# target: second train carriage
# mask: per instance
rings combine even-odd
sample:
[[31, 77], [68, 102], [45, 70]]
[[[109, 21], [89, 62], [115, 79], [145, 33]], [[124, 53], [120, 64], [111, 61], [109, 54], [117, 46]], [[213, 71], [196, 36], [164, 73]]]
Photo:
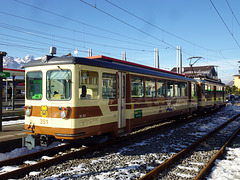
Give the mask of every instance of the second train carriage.
[[197, 80], [191, 79], [178, 74], [169, 72], [132, 63], [101, 56], [88, 58], [70, 57], [58, 57], [44, 56], [42, 60], [32, 61], [25, 66], [26, 72], [26, 76], [25, 125], [24, 130], [28, 134], [27, 141], [34, 145], [35, 138], [39, 139], [44, 146], [50, 138], [74, 140], [108, 133], [113, 136], [117, 136], [122, 133], [130, 132], [133, 128], [169, 117], [181, 115], [188, 115], [197, 110], [198, 106]]
[[212, 109], [216, 109], [220, 107], [221, 106], [225, 105], [226, 101], [226, 96], [225, 85], [222, 83], [216, 80], [204, 78], [195, 78], [198, 82], [198, 111], [200, 112], [204, 110]]

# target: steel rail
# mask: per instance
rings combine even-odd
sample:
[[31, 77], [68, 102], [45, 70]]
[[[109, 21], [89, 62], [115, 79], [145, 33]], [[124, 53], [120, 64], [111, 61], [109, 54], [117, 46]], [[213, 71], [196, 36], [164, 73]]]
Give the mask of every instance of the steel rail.
[[70, 144], [63, 144], [65, 145], [58, 146], [51, 148], [46, 149], [36, 152], [32, 153], [17, 157], [0, 161], [0, 167], [8, 165], [16, 165], [21, 163], [25, 161], [26, 160], [31, 160], [39, 158], [44, 155], [54, 154], [54, 152], [59, 151], [63, 151], [71, 148], [73, 146]]
[[48, 167], [57, 163], [59, 163], [65, 161], [74, 157], [78, 157], [86, 154], [106, 147], [111, 145], [116, 144], [124, 140], [129, 139], [127, 138], [129, 137], [125, 136], [111, 141], [109, 141], [104, 143], [89, 147], [87, 147], [78, 151], [76, 151], [61, 155], [62, 156], [53, 157], [52, 159], [44, 160], [32, 165], [27, 166], [17, 169], [13, 171], [2, 174], [0, 174], [0, 180], [4, 179], [3, 180], [12, 178], [21, 177], [26, 174], [34, 170], [39, 169], [43, 167]]
[[193, 143], [189, 146], [186, 148], [182, 150], [178, 153], [174, 155], [174, 156], [167, 160], [163, 163], [158, 166], [151, 171], [149, 172], [144, 176], [139, 179], [140, 180], [147, 180], [156, 178], [159, 174], [165, 170], [186, 154], [203, 141], [210, 137], [211, 135], [215, 133], [240, 116], [240, 113], [239, 113], [226, 122], [216, 128], [212, 131], [201, 138]]
[[236, 137], [240, 131], [240, 127], [239, 127], [226, 142], [221, 148], [215, 155], [215, 156], [211, 158], [211, 159], [208, 163], [200, 172], [195, 178], [195, 180], [200, 180], [204, 178], [206, 174], [210, 171], [213, 166], [215, 161], [223, 155], [224, 152], [225, 154], [226, 147], [229, 146], [229, 145]]
[[[97, 150], [116, 144], [126, 141], [130, 139], [134, 139], [135, 137], [140, 136], [146, 133], [152, 132], [153, 129], [156, 130], [163, 128], [165, 129], [165, 128], [175, 124], [175, 123], [179, 123], [178, 121], [175, 121], [171, 122], [166, 122], [158, 127], [146, 130], [146, 131], [139, 132], [134, 134], [129, 134], [104, 143], [93, 146], [77, 151], [66, 154], [60, 155], [62, 156], [55, 157], [49, 160], [42, 161], [35, 164], [23, 167], [13, 171], [2, 174], [0, 174], [0, 180], [3, 179], [8, 179], [12, 178], [21, 177], [26, 174], [34, 170], [39, 169], [43, 167], [50, 167], [50, 166], [60, 162], [66, 161], [66, 160], [74, 157], [78, 157]], [[37, 158], [44, 154], [45, 155], [48, 153], [53, 151], [53, 149], [48, 149], [41, 151], [44, 153], [38, 152], [27, 155], [22, 156], [24, 157], [18, 157], [7, 160], [0, 162], [0, 167], [4, 165], [16, 164], [21, 163], [26, 160], [33, 159]]]
[[[112, 140], [96, 146], [86, 148], [86, 149], [74, 152], [57, 157], [54, 158], [50, 160], [45, 160], [33, 165], [26, 166], [23, 168], [13, 171], [2, 174], [0, 174], [0, 179], [14, 178], [22, 176], [32, 171], [33, 170], [39, 169], [43, 167], [48, 167], [62, 161], [64, 161], [71, 158], [76, 156], [80, 156], [95, 150], [102, 148], [122, 142], [126, 140], [132, 139], [138, 136], [140, 136], [146, 133], [152, 132], [153, 129], [158, 130], [162, 128], [164, 129], [173, 125], [179, 123], [179, 121], [173, 121], [175, 120], [171, 121], [167, 121], [159, 122], [160, 123], [164, 123], [163, 125], [140, 132], [133, 134], [129, 134], [125, 136]], [[16, 165], [16, 164], [24, 162], [26, 160], [32, 160], [40, 157], [44, 154], [45, 155], [51, 153], [55, 151], [62, 151], [60, 145], [59, 147], [55, 147], [56, 149], [55, 150], [51, 148], [50, 149], [42, 150], [42, 152], [37, 152], [19, 157], [14, 158], [3, 161], [0, 161], [0, 167], [7, 165]], [[188, 118], [190, 119], [194, 118], [192, 117], [193, 118]]]

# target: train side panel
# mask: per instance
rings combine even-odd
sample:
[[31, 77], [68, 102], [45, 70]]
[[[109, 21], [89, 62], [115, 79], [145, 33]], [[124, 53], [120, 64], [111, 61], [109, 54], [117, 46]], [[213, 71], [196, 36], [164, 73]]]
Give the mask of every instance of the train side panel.
[[[119, 62], [115, 63], [98, 60], [92, 60], [81, 58], [64, 58], [53, 57], [51, 62], [36, 62], [36, 66], [31, 66], [26, 69], [26, 91], [25, 130], [27, 134], [38, 136], [51, 136], [57, 139], [63, 139], [74, 140], [82, 138], [105, 134], [110, 134], [115, 137], [121, 134], [131, 132], [134, 128], [161, 121], [171, 117], [184, 117], [203, 110], [216, 108], [224, 104], [224, 86], [221, 84], [187, 78], [180, 75], [162, 72], [155, 69], [122, 64]], [[44, 68], [41, 67], [42, 63]]]

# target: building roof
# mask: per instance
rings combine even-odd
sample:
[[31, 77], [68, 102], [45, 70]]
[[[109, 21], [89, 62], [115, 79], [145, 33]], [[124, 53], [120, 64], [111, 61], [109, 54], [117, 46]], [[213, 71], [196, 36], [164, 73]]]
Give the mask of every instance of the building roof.
[[3, 72], [9, 72], [10, 74], [10, 76], [23, 76], [24, 78], [25, 74], [25, 70], [15, 69], [3, 68]]
[[[214, 67], [217, 67], [212, 65], [211, 65], [209, 66], [201, 66], [187, 67], [183, 67], [182, 69], [182, 73], [186, 75], [187, 76], [208, 76], [210, 77], [217, 76], [217, 73]], [[177, 70], [177, 68], [175, 67], [170, 71], [176, 72]]]
[[[187, 67], [183, 67], [183, 71], [181, 71], [185, 73], [188, 72], [192, 72], [192, 68], [194, 71], [195, 72], [208, 72], [214, 67], [216, 67], [212, 65], [210, 66], [201, 66]], [[175, 67], [170, 71], [176, 72], [176, 67]]]

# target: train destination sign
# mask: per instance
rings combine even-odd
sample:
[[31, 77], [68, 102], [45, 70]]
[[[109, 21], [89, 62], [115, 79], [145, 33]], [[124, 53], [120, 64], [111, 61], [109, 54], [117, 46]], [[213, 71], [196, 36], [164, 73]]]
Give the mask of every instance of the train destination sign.
[[10, 77], [10, 73], [8, 72], [0, 72], [0, 77]]

